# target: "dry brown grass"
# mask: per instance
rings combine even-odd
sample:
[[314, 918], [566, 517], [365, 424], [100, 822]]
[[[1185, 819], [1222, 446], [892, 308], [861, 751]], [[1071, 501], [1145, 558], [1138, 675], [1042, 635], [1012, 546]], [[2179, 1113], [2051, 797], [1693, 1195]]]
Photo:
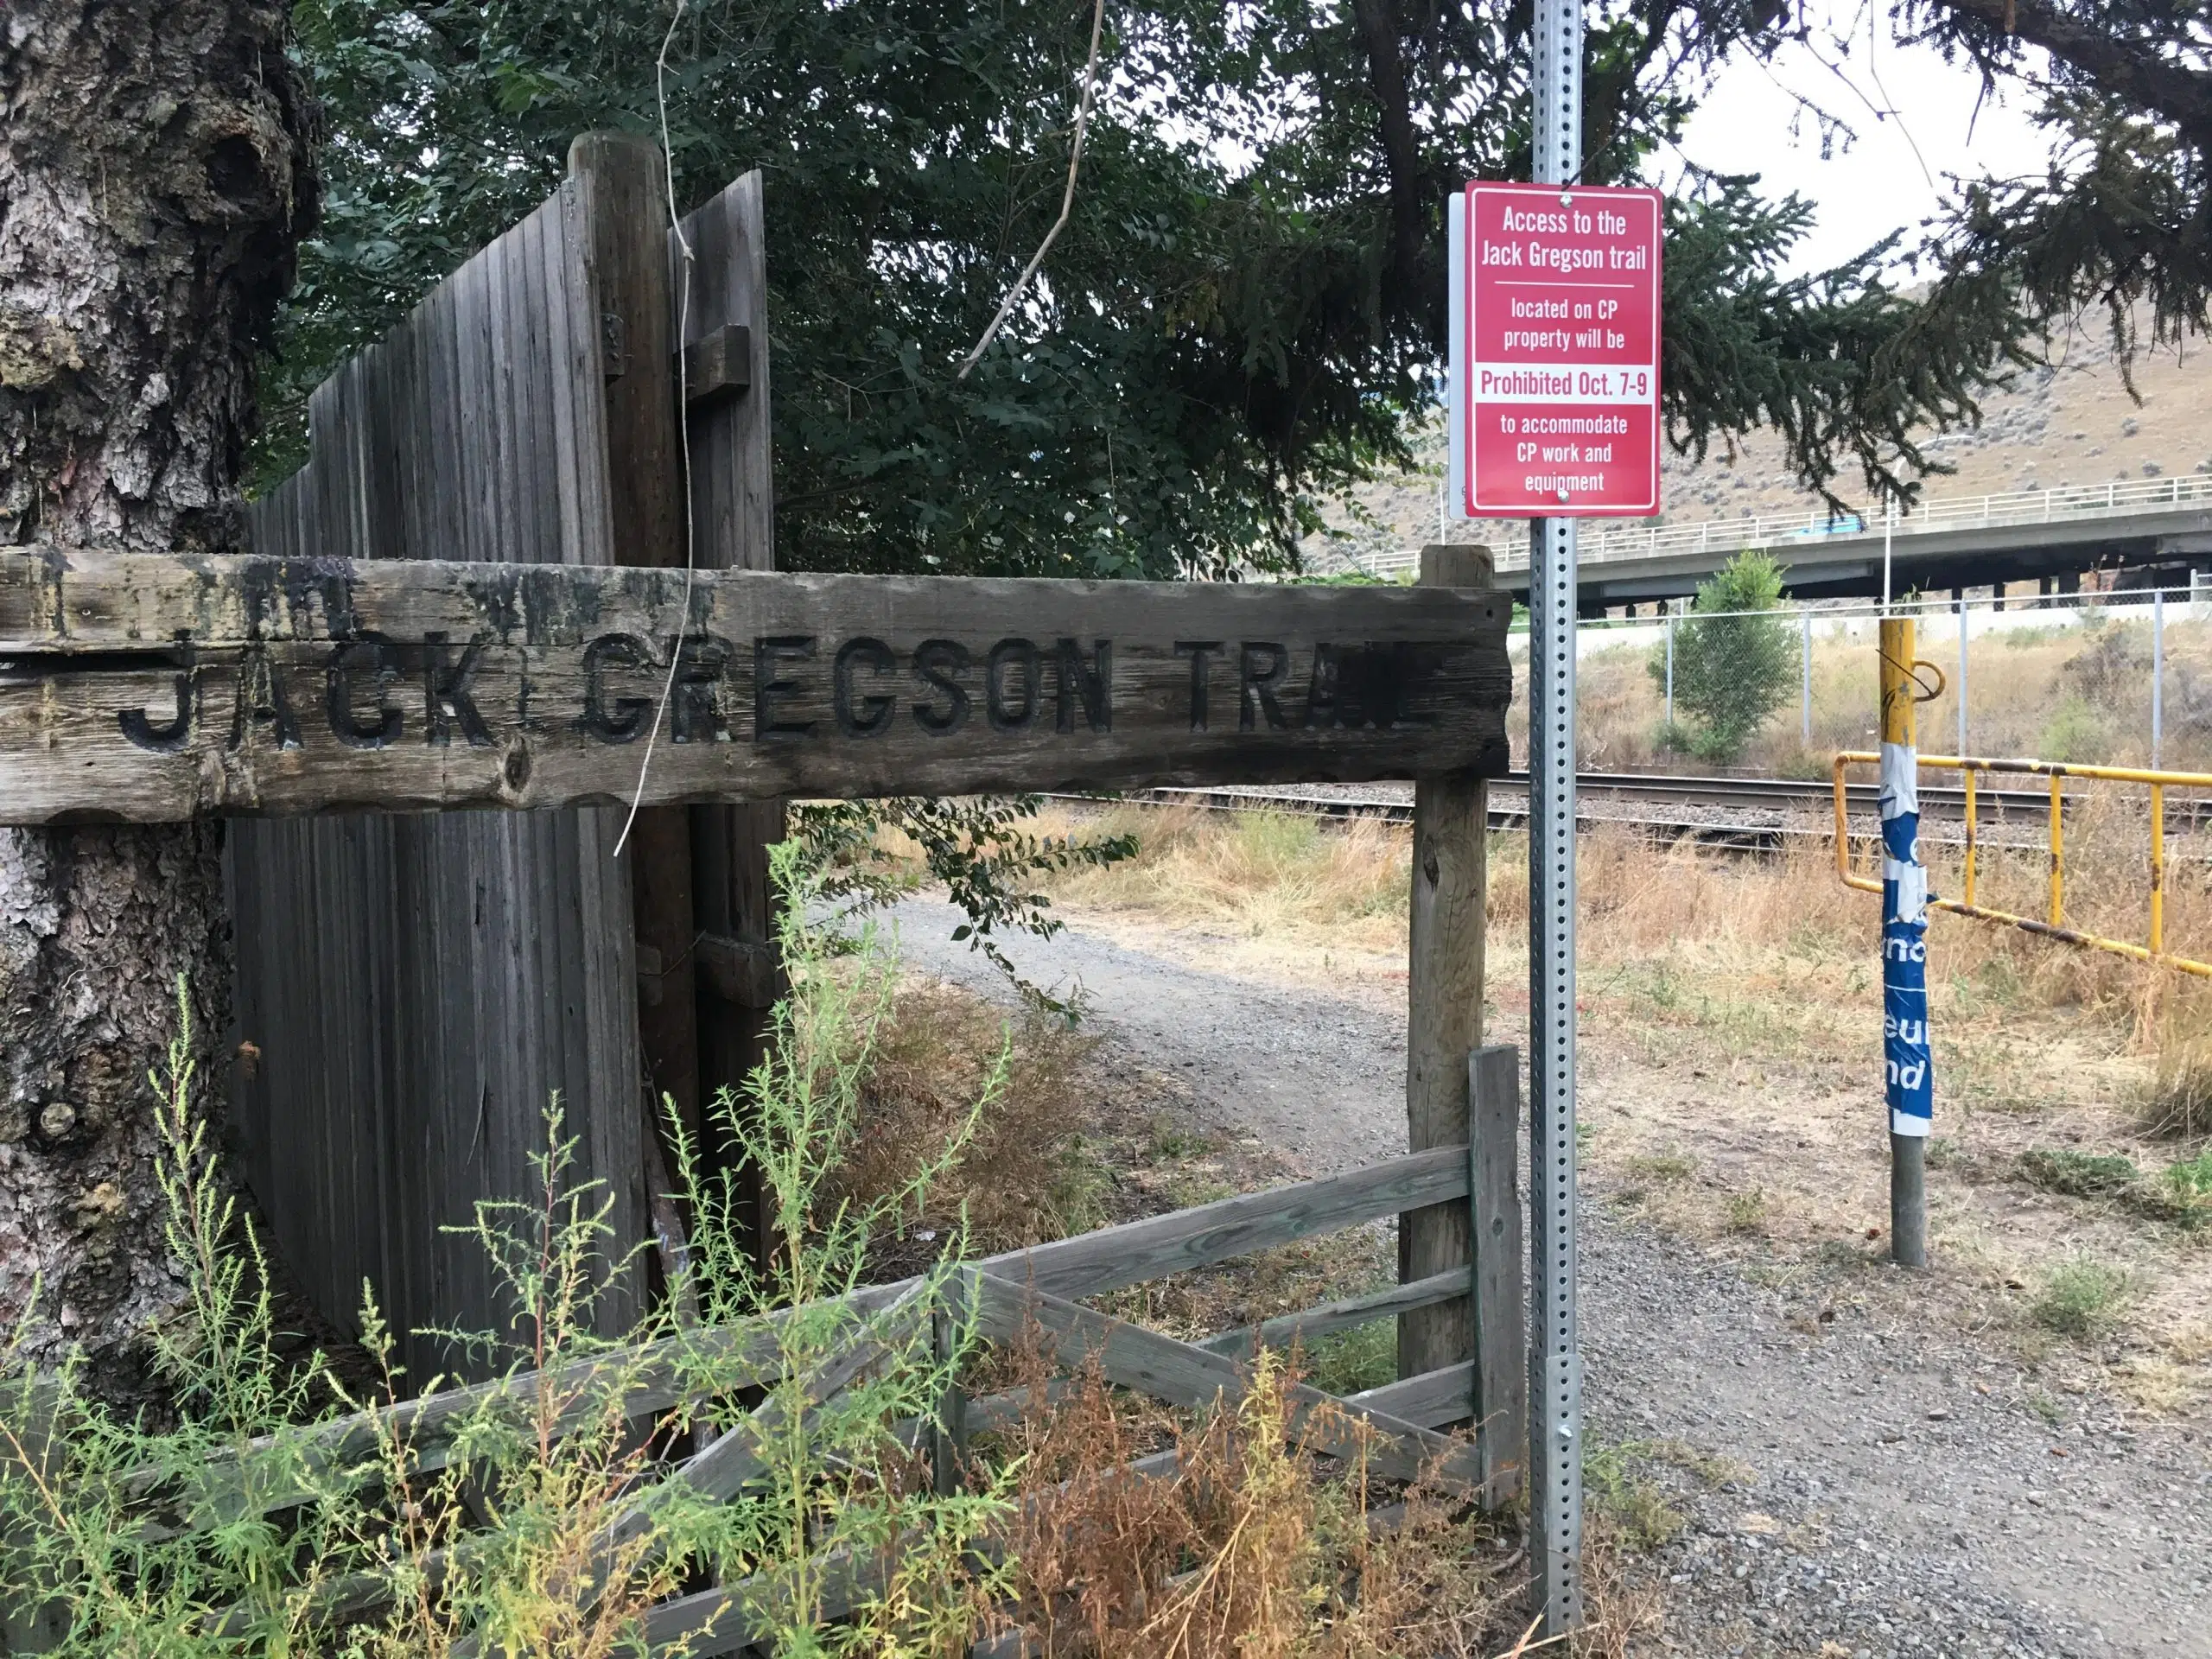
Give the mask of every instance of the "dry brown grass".
[[2212, 992], [2193, 986], [2170, 990], [2166, 1002], [2167, 1016], [2160, 1024], [2156, 1071], [2145, 1086], [2139, 1109], [2139, 1122], [2145, 1132], [2157, 1139], [2195, 1143], [2212, 1134]]
[[943, 1230], [964, 1209], [976, 1249], [991, 1252], [1042, 1242], [1100, 1225], [1102, 1172], [1086, 1147], [1084, 1132], [1094, 1116], [1084, 1066], [1095, 1041], [1057, 1018], [1037, 1014], [1009, 1015], [973, 994], [930, 980], [903, 982], [876, 1041], [857, 1138], [832, 1185], [831, 1198], [868, 1202], [899, 1189], [957, 1131], [1003, 1057], [1003, 1083], [980, 1114], [973, 1138], [957, 1166], [931, 1190], [926, 1215], [907, 1217], [912, 1229]]
[[[1771, 860], [1720, 857], [1689, 846], [1657, 847], [1632, 826], [1599, 826], [1580, 842], [1580, 936], [1586, 993], [1619, 991], [1664, 1016], [1687, 1005], [1700, 1021], [1733, 1029], [1746, 1045], [1778, 1039], [1787, 1052], [1827, 1051], [1837, 1029], [1833, 1009], [1862, 1003], [1869, 994], [1879, 901], [1839, 881], [1827, 848], [1807, 842]], [[1114, 869], [1077, 872], [1049, 884], [1056, 904], [1113, 920], [1298, 949], [1403, 958], [1410, 842], [1404, 829], [1364, 819], [1338, 827], [1284, 814], [1120, 808], [1102, 817], [1048, 810], [1048, 830], [1109, 826], [1140, 836], [1138, 857]], [[1930, 925], [1929, 982], [1946, 1039], [1967, 1049], [1976, 1091], [2001, 1097], [2023, 1086], [2021, 1026], [2056, 1009], [2069, 1014], [2065, 1033], [2100, 1052], [2088, 1078], [2100, 1092], [2142, 1089], [2143, 1065], [2160, 1047], [2212, 1025], [2177, 978], [2117, 956], [2056, 944], [2014, 930], [1937, 912]], [[2113, 785], [2069, 789], [2065, 915], [2069, 924], [2139, 940], [2147, 924], [2143, 805]], [[1526, 946], [1526, 840], [1507, 834], [1492, 839], [1488, 906], [1493, 985], [1514, 986], [1512, 954]], [[1979, 901], [2040, 918], [2047, 900], [2047, 857], [2038, 839], [2018, 848], [1985, 842], [1977, 861]], [[2165, 927], [2169, 949], [2212, 958], [2212, 868], [2177, 842], [2169, 868]], [[1926, 854], [1938, 894], [1961, 891], [1957, 851], [1930, 840]], [[2168, 1055], [2177, 1087], [2199, 1073], [2198, 1045], [2190, 1038]], [[2133, 1057], [2126, 1078], [2102, 1074], [2115, 1056]], [[2204, 1088], [2212, 1093], [2212, 1062], [2203, 1063]]]
[[[1090, 1371], [1052, 1408], [1033, 1413], [1012, 1435], [1022, 1463], [1020, 1517], [1012, 1542], [1020, 1578], [1016, 1617], [1052, 1659], [1389, 1659], [1412, 1652], [1446, 1658], [1482, 1654], [1510, 1622], [1514, 1560], [1497, 1529], [1424, 1487], [1400, 1493], [1384, 1514], [1362, 1472], [1314, 1457], [1290, 1439], [1292, 1370], [1262, 1356], [1241, 1403], [1166, 1428], [1178, 1457], [1172, 1472], [1142, 1478], [1126, 1466], [1164, 1438], [1158, 1412], [1128, 1406]], [[1044, 1364], [1027, 1356], [1032, 1399], [1043, 1398]]]
[[[1402, 942], [1409, 890], [1408, 839], [1403, 828], [1368, 818], [1328, 827], [1307, 815], [1268, 811], [1228, 814], [1196, 808], [1121, 807], [1084, 820], [1084, 829], [1138, 836], [1141, 848], [1135, 859], [1108, 868], [1072, 871], [1050, 885], [1055, 899], [1109, 913], [1171, 919], [1178, 925], [1249, 937], [1297, 937], [1321, 931], [1348, 949], [1389, 947]], [[1046, 816], [1050, 832], [1061, 833], [1074, 822], [1063, 813]]]

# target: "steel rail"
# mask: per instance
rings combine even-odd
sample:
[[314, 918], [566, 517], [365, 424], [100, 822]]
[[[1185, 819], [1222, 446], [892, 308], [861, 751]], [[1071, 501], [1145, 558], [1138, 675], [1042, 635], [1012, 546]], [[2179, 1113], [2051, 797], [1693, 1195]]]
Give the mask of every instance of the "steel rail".
[[[1827, 779], [1814, 780], [1583, 772], [1577, 776], [1578, 794], [1678, 805], [1758, 806], [1824, 814], [1833, 786]], [[1393, 822], [1410, 821], [1411, 798], [1312, 793], [1267, 786], [1217, 785], [1203, 787], [1171, 786], [1122, 791], [1118, 798], [1149, 804], [1182, 804], [1227, 810], [1294, 810], [1330, 816], [1376, 816]], [[2041, 791], [1982, 791], [1977, 795], [1980, 807], [2041, 810], [2045, 803]], [[1964, 817], [1967, 790], [1923, 790], [1923, 810], [1939, 817]], [[1526, 794], [1528, 774], [1517, 771], [1491, 781], [1492, 796]], [[1871, 785], [1851, 785], [1848, 796], [1854, 807], [1871, 812], [1877, 805], [1877, 789]], [[1068, 791], [1045, 791], [1048, 798], [1094, 801], [1113, 797]]]

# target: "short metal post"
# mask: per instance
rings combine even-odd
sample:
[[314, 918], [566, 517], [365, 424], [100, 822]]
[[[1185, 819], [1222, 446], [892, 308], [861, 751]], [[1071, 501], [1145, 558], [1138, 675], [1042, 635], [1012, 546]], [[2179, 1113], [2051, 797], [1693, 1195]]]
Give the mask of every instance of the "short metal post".
[[2151, 880], [2148, 947], [2154, 958], [2164, 955], [2164, 887], [2165, 871], [2165, 821], [2164, 785], [2156, 784], [2150, 785]]
[[1810, 662], [1812, 652], [1812, 633], [1809, 611], [1801, 613], [1802, 635], [1801, 652], [1802, 681], [1802, 732], [1801, 741], [1803, 747], [1809, 749], [1812, 743], [1812, 725], [1811, 719], [1812, 700]]
[[2163, 710], [2164, 610], [2162, 588], [2154, 588], [2152, 594], [2152, 673], [2151, 689], [2151, 767], [2157, 770], [2161, 763]]
[[1669, 601], [1665, 620], [1665, 698], [1664, 721], [1670, 734], [1675, 724], [1675, 645], [1676, 601]]
[[1959, 632], [1956, 696], [1957, 754], [1963, 759], [1968, 754], [1968, 723], [1967, 703], [1968, 679], [1968, 615], [1966, 601], [1962, 594], [1957, 601], [1957, 611]]
[[1925, 974], [1926, 873], [1918, 858], [1917, 763], [1914, 677], [1915, 624], [1910, 618], [1885, 619], [1880, 626], [1880, 809], [1884, 849], [1883, 973], [1887, 1104], [1891, 1119], [1892, 1259], [1902, 1266], [1926, 1266], [1925, 1142], [1932, 1124], [1932, 1077]]
[[2063, 925], [2063, 775], [2056, 772], [2050, 779], [2048, 922], [2054, 928]]

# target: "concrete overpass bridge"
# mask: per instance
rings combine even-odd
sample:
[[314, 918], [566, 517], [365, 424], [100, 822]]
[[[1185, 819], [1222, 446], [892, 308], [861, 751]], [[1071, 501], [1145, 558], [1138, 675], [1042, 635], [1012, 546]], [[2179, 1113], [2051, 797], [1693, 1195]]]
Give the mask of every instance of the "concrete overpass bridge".
[[[1785, 592], [1799, 599], [1881, 597], [1885, 538], [1890, 549], [1893, 593], [1929, 593], [2035, 580], [2043, 592], [2074, 592], [2088, 571], [2119, 570], [2118, 587], [2186, 586], [2191, 569], [2212, 569], [2212, 475], [2195, 474], [1974, 497], [1929, 499], [1891, 523], [1802, 514], [1662, 524], [1599, 520], [1586, 524], [1580, 543], [1579, 608], [1585, 616], [1683, 596], [1743, 549], [1764, 549], [1785, 567]], [[1497, 584], [1525, 600], [1529, 578], [1526, 535], [1499, 537]], [[1378, 575], [1410, 564], [1416, 554], [1365, 560]]]

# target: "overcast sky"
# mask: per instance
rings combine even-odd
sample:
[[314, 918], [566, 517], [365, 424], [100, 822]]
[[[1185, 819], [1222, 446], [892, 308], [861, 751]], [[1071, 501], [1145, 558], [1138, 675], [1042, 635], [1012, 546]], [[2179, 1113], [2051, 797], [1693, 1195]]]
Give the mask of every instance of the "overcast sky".
[[[2026, 102], [2017, 92], [2009, 105], [1993, 96], [1979, 101], [1979, 78], [1929, 50], [1897, 47], [1886, 35], [1870, 44], [1863, 24], [1847, 54], [1828, 41], [1788, 48], [1771, 67], [1745, 60], [1727, 67], [1688, 126], [1681, 155], [1716, 171], [1759, 173], [1770, 194], [1794, 189], [1819, 205], [1817, 227], [1798, 251], [1794, 270], [1825, 269], [1902, 226], [1916, 226], [1934, 211], [1951, 175], [2010, 176], [2042, 168], [2049, 150], [2044, 134], [2028, 119]], [[1809, 113], [1798, 118], [1794, 92], [1849, 122], [1856, 137], [1847, 144], [1840, 137], [1824, 160], [1819, 124]], [[1661, 162], [1670, 180], [1681, 171], [1680, 156]]]

